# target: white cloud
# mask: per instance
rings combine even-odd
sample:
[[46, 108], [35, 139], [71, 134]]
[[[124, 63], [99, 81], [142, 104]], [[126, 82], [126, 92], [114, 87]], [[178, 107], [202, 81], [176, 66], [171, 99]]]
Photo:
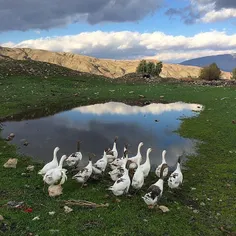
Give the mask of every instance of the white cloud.
[[236, 17], [236, 9], [224, 9], [226, 8], [222, 9], [218, 11], [213, 10], [209, 12], [208, 12], [199, 20], [206, 23], [221, 21], [229, 18], [231, 18]]
[[177, 52], [172, 50], [172, 51], [167, 52], [159, 53], [157, 55], [150, 57], [145, 57], [145, 59], [156, 59], [160, 58], [160, 59], [164, 58], [163, 62], [164, 61], [175, 62], [180, 62], [182, 61], [200, 57], [216, 55], [227, 54], [231, 54], [235, 53], [235, 50], [217, 50], [219, 51], [211, 50], [197, 50], [185, 51]]
[[190, 0], [188, 6], [183, 8], [170, 8], [166, 11], [166, 15], [172, 16], [175, 15], [179, 15], [185, 23], [189, 24], [202, 22], [205, 23], [210, 23], [220, 21], [224, 21], [231, 18], [236, 18], [236, 1], [234, 0]]
[[143, 113], [143, 114], [147, 114], [159, 115], [165, 112], [176, 111], [182, 111], [186, 109], [188, 110], [201, 111], [203, 108], [203, 106], [199, 104], [194, 104], [188, 103], [178, 102], [167, 104], [160, 104], [162, 103], [155, 104], [151, 104], [143, 107], [137, 106], [132, 106], [117, 102], [107, 102], [109, 103], [102, 104], [98, 104], [86, 106], [75, 108], [73, 110], [84, 114], [88, 113], [89, 114], [94, 114], [99, 115], [110, 114], [115, 115], [113, 114], [122, 115], [131, 115]]
[[68, 52], [83, 54], [100, 58], [123, 59], [154, 58], [164, 61], [176, 62], [201, 56], [229, 53], [235, 53], [236, 43], [236, 34], [228, 34], [224, 31], [211, 31], [199, 33], [190, 37], [179, 35], [175, 36], [166, 34], [162, 32], [142, 33], [130, 31], [110, 32], [95, 31], [93, 32], [85, 32], [75, 35], [49, 37], [23, 41], [17, 44], [10, 42], [1, 44], [3, 46], [25, 48], [43, 49], [46, 50]]

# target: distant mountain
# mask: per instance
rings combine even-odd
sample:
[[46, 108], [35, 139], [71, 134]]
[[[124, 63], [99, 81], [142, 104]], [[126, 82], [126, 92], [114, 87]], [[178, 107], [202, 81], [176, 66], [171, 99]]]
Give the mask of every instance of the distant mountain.
[[232, 72], [233, 69], [236, 68], [236, 53], [234, 54], [226, 54], [210, 56], [195, 58], [196, 59], [187, 60], [183, 62], [179, 63], [182, 65], [187, 65], [203, 67], [215, 62], [221, 70], [229, 72]]

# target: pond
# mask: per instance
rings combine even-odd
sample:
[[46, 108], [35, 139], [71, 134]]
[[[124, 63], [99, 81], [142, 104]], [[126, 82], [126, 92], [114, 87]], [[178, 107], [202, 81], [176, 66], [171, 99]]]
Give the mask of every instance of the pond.
[[[10, 142], [17, 145], [19, 153], [25, 154], [31, 156], [34, 160], [51, 161], [53, 154], [53, 150], [57, 145], [60, 149], [57, 156], [65, 154], [69, 155], [76, 150], [77, 141], [81, 140], [81, 151], [83, 155], [82, 165], [86, 165], [88, 158], [88, 153], [94, 153], [96, 156], [96, 160], [102, 156], [104, 148], [108, 147], [112, 148], [114, 137], [118, 135], [117, 147], [119, 156], [122, 156], [123, 147], [126, 142], [130, 145], [129, 150], [131, 156], [136, 155], [138, 143], [142, 141], [145, 145], [140, 149], [145, 161], [147, 147], [151, 147], [153, 150], [150, 155], [152, 168], [161, 163], [161, 152], [166, 149], [166, 158], [169, 165], [174, 166], [179, 155], [196, 153], [194, 152], [197, 141], [181, 137], [172, 131], [177, 130], [181, 122], [181, 118], [195, 116], [199, 114], [203, 107], [199, 104], [191, 104], [180, 102], [166, 104], [154, 103], [142, 107], [136, 106], [132, 106], [117, 102], [109, 102], [107, 103], [84, 106], [75, 108], [69, 111], [61, 112], [54, 115], [37, 119], [18, 121], [8, 121], [3, 123], [3, 130], [1, 134], [5, 139], [12, 131], [16, 137]], [[24, 144], [26, 139], [29, 144], [26, 147]]]

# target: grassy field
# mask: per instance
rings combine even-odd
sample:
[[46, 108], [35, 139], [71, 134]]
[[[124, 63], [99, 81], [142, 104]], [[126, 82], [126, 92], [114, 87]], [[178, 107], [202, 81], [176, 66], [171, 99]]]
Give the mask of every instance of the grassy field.
[[[127, 101], [139, 104], [143, 100], [158, 101], [160, 96], [164, 96], [165, 102], [183, 101], [204, 104], [205, 110], [197, 117], [184, 120], [178, 132], [185, 137], [197, 139], [202, 141], [198, 148], [198, 156], [189, 156], [184, 173], [184, 185], [181, 191], [172, 194], [165, 183], [164, 194], [160, 204], [168, 207], [171, 212], [163, 213], [158, 209], [149, 210], [141, 198], [148, 186], [155, 178], [151, 175], [142, 191], [135, 196], [129, 197], [120, 197], [119, 200], [104, 189], [111, 185], [110, 180], [106, 178], [101, 182], [89, 182], [89, 186], [82, 190], [75, 182], [70, 179], [64, 184], [63, 195], [55, 199], [48, 196], [47, 191], [43, 192], [43, 185], [41, 177], [36, 174], [42, 165], [35, 163], [35, 171], [22, 177], [21, 172], [26, 172], [26, 167], [32, 163], [29, 157], [17, 156], [15, 147], [6, 143], [2, 138], [0, 142], [0, 206], [0, 215], [4, 216], [4, 221], [0, 221], [0, 234], [5, 231], [4, 235], [102, 235], [140, 235], [144, 236], [159, 235], [235, 235], [236, 227], [235, 221], [236, 217], [236, 166], [235, 162], [236, 154], [236, 125], [231, 122], [236, 118], [236, 88], [202, 87], [179, 84], [118, 84], [94, 77], [82, 77], [50, 78], [46, 79], [31, 77], [10, 77], [0, 80], [0, 116], [3, 121], [5, 117], [35, 117], [52, 113], [61, 110], [84, 104], [113, 100], [114, 101]], [[65, 214], [63, 209], [64, 205], [60, 200], [68, 199], [79, 199], [91, 201], [98, 203], [109, 203], [109, 207], [91, 209], [73, 206], [73, 212]], [[3, 205], [11, 200], [23, 201], [34, 210], [30, 214], [18, 209], [9, 209]], [[19, 158], [17, 169], [6, 169], [2, 167], [7, 160], [14, 157]], [[32, 221], [35, 216], [39, 216], [40, 220]], [[48, 215], [52, 211], [56, 211], [55, 216]], [[144, 95], [146, 99], [140, 99], [138, 95]]]

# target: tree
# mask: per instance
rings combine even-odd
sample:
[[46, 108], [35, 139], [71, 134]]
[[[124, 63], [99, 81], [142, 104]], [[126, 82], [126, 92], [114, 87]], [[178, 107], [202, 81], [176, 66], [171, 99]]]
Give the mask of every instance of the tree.
[[159, 76], [162, 70], [162, 66], [163, 68], [162, 62], [158, 62], [157, 64], [156, 62], [156, 67], [155, 74]]
[[231, 79], [236, 80], [236, 68], [234, 68], [232, 72], [232, 76]]
[[147, 73], [147, 64], [146, 60], [141, 60], [137, 68], [136, 67], [136, 72], [139, 73]]
[[153, 62], [148, 62], [147, 65], [147, 73], [151, 75], [155, 75], [155, 68], [156, 70], [155, 65]]
[[154, 62], [146, 62], [146, 60], [141, 60], [137, 68], [136, 67], [136, 72], [138, 73], [142, 73], [142, 74], [146, 73], [154, 76], [159, 76], [160, 72], [161, 74], [162, 68], [162, 62], [159, 62], [155, 64]]
[[202, 70], [201, 70], [199, 78], [205, 80], [218, 80], [220, 79], [221, 71], [217, 65], [216, 63], [212, 63], [212, 64], [206, 67], [202, 68]]

